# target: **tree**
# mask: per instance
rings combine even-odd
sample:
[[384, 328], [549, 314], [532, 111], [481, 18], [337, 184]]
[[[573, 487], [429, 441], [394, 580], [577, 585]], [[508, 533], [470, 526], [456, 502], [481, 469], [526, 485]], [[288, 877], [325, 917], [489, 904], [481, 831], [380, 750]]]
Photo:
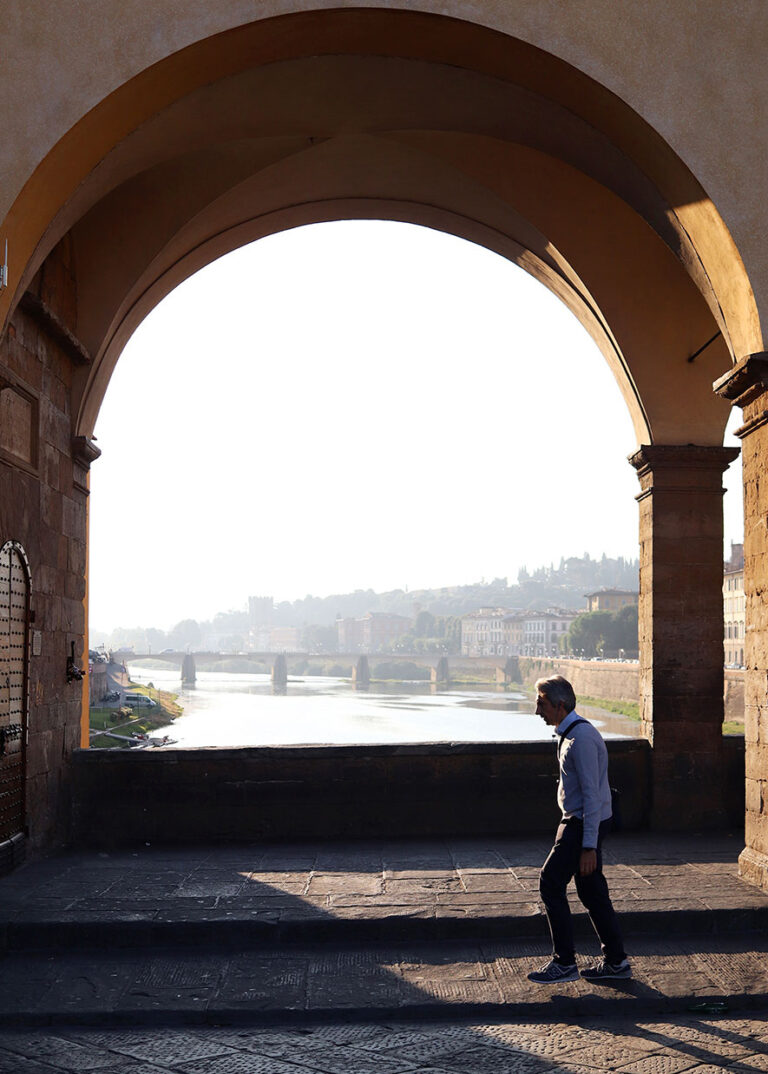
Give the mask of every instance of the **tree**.
[[606, 634], [610, 633], [613, 617], [611, 612], [605, 611], [598, 611], [584, 613], [576, 617], [569, 628], [568, 635], [571, 650], [589, 657], [596, 656], [598, 648], [602, 649], [606, 641]]
[[638, 649], [638, 604], [631, 604], [623, 607], [615, 613], [613, 639], [610, 647], [616, 651], [620, 649], [634, 651]]
[[415, 637], [424, 638], [434, 637], [435, 633], [435, 617], [429, 612], [424, 610], [419, 612], [416, 618], [413, 629], [413, 633]]
[[338, 639], [336, 626], [326, 626], [315, 624], [311, 624], [304, 627], [302, 634], [303, 647], [312, 652], [327, 653], [336, 652]]
[[569, 650], [578, 653], [583, 652], [585, 656], [591, 657], [604, 651], [616, 653], [620, 650], [636, 651], [638, 644], [638, 605], [626, 605], [614, 613], [607, 611], [598, 611], [579, 615], [572, 623], [567, 634]]
[[186, 619], [179, 622], [170, 632], [170, 636], [176, 648], [181, 649], [198, 647], [202, 639], [202, 632], [199, 623], [193, 619]]

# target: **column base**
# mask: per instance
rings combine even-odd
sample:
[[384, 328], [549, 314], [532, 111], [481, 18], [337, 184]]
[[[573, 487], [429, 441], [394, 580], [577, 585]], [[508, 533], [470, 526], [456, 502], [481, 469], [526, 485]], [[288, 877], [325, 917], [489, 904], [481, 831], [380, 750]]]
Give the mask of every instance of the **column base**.
[[748, 846], [741, 852], [738, 861], [740, 878], [764, 891], [768, 891], [768, 854]]

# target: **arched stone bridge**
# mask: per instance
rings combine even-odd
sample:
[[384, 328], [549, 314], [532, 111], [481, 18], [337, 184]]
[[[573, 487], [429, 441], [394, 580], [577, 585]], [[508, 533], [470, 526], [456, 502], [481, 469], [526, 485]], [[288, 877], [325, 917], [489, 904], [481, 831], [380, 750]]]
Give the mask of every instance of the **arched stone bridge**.
[[379, 662], [395, 663], [406, 662], [431, 670], [433, 681], [447, 681], [452, 675], [464, 673], [476, 675], [480, 672], [492, 672], [490, 677], [501, 683], [513, 681], [518, 658], [503, 656], [463, 656], [459, 654], [419, 653], [342, 653], [312, 654], [303, 651], [277, 653], [273, 652], [250, 652], [233, 654], [203, 651], [192, 653], [175, 652], [163, 653], [118, 654], [128, 666], [148, 660], [161, 661], [177, 666], [181, 669], [186, 659], [188, 668], [191, 656], [195, 667], [217, 662], [246, 665], [256, 663], [266, 664], [272, 669], [279, 657], [284, 657], [286, 661], [306, 660], [311, 664], [349, 664], [355, 669], [360, 666], [361, 657], [365, 657], [369, 666]]

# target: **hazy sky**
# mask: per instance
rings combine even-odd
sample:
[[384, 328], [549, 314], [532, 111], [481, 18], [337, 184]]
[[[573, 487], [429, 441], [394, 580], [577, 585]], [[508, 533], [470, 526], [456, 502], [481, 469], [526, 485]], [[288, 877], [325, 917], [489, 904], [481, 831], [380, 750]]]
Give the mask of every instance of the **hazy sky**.
[[[170, 626], [184, 617], [201, 619], [244, 605], [249, 594], [285, 599], [355, 590], [453, 585], [506, 576], [575, 554], [637, 556], [637, 477], [625, 459], [636, 447], [628, 412], [605, 362], [586, 332], [558, 300], [516, 266], [478, 246], [426, 229], [382, 221], [314, 225], [266, 238], [215, 262], [174, 291], [140, 326], [120, 359], [95, 428], [103, 456], [91, 467], [91, 627]], [[740, 466], [726, 474], [726, 537], [741, 540]]]

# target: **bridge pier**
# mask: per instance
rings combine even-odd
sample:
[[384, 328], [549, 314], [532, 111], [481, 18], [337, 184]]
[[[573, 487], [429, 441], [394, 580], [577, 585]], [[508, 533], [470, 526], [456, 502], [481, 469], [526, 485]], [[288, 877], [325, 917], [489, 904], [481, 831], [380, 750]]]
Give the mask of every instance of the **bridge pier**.
[[371, 679], [368, 659], [367, 655], [364, 654], [359, 656], [356, 664], [353, 669], [352, 680], [356, 690], [366, 690], [369, 688]]
[[496, 680], [497, 685], [506, 685], [514, 681], [521, 682], [521, 677], [518, 659], [515, 657], [509, 657], [503, 667], [499, 667], [495, 668]]
[[194, 685], [196, 682], [196, 665], [193, 653], [186, 653], [183, 658], [181, 668], [181, 679], [182, 685]]
[[438, 661], [436, 666], [431, 669], [430, 674], [431, 682], [437, 684], [444, 684], [446, 685], [450, 683], [450, 670], [448, 660], [444, 655]]
[[274, 661], [271, 673], [271, 677], [273, 692], [278, 692], [285, 693], [287, 690], [287, 681], [288, 677], [286, 657], [284, 653], [280, 653], [276, 657]]

